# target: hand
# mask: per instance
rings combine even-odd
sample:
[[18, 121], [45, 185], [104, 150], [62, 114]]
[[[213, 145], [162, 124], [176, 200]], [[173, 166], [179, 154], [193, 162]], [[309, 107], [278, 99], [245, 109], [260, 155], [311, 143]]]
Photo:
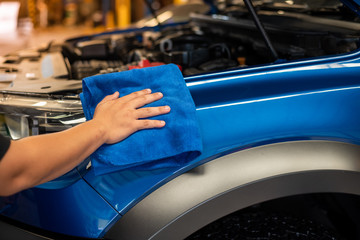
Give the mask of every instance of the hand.
[[103, 133], [105, 143], [110, 144], [118, 142], [126, 138], [133, 133], [141, 129], [158, 128], [165, 126], [165, 122], [160, 120], [154, 120], [144, 119], [150, 117], [168, 113], [170, 110], [170, 106], [152, 107], [141, 108], [145, 105], [161, 99], [163, 97], [162, 93], [151, 93], [151, 89], [146, 89], [144, 90], [135, 92], [119, 98], [119, 92], [115, 92], [114, 94], [106, 96], [97, 106], [95, 110], [94, 116], [92, 121], [96, 123], [101, 129]]

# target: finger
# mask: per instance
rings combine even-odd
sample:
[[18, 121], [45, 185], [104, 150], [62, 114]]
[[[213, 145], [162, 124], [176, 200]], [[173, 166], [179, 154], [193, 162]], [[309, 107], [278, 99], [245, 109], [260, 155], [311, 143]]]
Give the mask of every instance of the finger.
[[162, 106], [160, 107], [151, 107], [141, 108], [136, 110], [136, 117], [139, 118], [146, 118], [155, 116], [168, 113], [169, 111], [170, 113], [170, 107], [168, 106]]
[[137, 130], [147, 129], [152, 128], [161, 128], [165, 126], [166, 125], [165, 121], [161, 120], [138, 120], [136, 124]]
[[158, 100], [162, 98], [163, 96], [164, 95], [160, 92], [156, 92], [158, 93], [149, 94], [138, 97], [134, 99], [129, 102], [130, 103], [132, 107], [137, 108], [143, 107], [143, 106]]
[[117, 91], [111, 95], [108, 95], [105, 97], [104, 98], [100, 103], [103, 103], [108, 101], [117, 99], [119, 96], [119, 92]]
[[120, 98], [121, 100], [122, 101], [127, 102], [145, 95], [150, 94], [151, 94], [151, 89], [142, 89], [144, 90], [137, 91], [124, 96]]

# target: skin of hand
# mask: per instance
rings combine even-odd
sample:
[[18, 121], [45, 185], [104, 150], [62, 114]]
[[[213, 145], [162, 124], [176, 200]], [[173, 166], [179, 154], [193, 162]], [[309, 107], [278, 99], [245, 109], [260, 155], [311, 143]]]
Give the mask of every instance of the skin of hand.
[[121, 141], [138, 130], [152, 128], [160, 128], [165, 126], [165, 122], [160, 120], [153, 120], [145, 119], [150, 117], [168, 113], [170, 110], [170, 106], [150, 107], [144, 107], [145, 105], [158, 100], [164, 96], [160, 93], [151, 93], [151, 90], [145, 89], [119, 98], [119, 93], [117, 92], [104, 98], [96, 107], [93, 119], [61, 132], [28, 137], [16, 141], [12, 141], [7, 152], [0, 162], [0, 196], [8, 196], [23, 190], [54, 179], [64, 174], [74, 168], [84, 160], [99, 147], [105, 143], [110, 144]]
[[140, 108], [145, 105], [157, 100], [161, 99], [163, 95], [160, 92], [152, 94], [150, 89], [146, 89], [142, 91], [135, 92], [121, 98], [119, 98], [119, 93], [117, 92], [104, 98], [98, 105], [95, 111], [93, 119], [94, 121], [99, 123], [99, 126], [102, 126], [105, 134], [105, 143], [110, 144], [118, 142], [124, 139], [133, 133], [139, 130], [149, 128], [159, 128], [165, 126], [165, 121], [144, 119], [150, 117], [170, 112], [170, 106]]

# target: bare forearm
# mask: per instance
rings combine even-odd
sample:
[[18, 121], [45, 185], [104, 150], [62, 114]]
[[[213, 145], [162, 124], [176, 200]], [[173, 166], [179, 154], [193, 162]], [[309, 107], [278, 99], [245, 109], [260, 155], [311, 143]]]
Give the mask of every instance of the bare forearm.
[[36, 136], [26, 138], [12, 142], [9, 149], [0, 162], [0, 195], [9, 195], [30, 187], [40, 184], [53, 179], [67, 172], [80, 163], [93, 152], [104, 143], [111, 144], [121, 141], [138, 130], [150, 128], [160, 128], [165, 125], [165, 121], [145, 119], [150, 117], [168, 113], [170, 110], [169, 106], [141, 108], [145, 105], [162, 98], [162, 93], [157, 93], [151, 94], [151, 90], [146, 89], [119, 98], [119, 93], [117, 92], [104, 98], [97, 106], [92, 120], [65, 131], [46, 135]]
[[105, 142], [102, 136], [101, 131], [98, 126], [91, 121], [90, 121], [65, 131], [37, 137], [32, 140], [28, 139], [24, 139], [24, 144], [28, 144], [28, 147], [34, 144], [38, 144], [40, 147], [36, 150], [39, 151], [35, 156], [40, 156], [40, 159], [36, 159], [40, 175], [48, 175], [39, 183], [42, 183], [55, 178], [69, 171], [80, 163]]
[[92, 120], [83, 124], [62, 132], [51, 134], [35, 136], [12, 142], [8, 152], [0, 164], [12, 164], [10, 172], [4, 173], [3, 178], [7, 175], [11, 179], [15, 179], [14, 183], [16, 186], [12, 188], [17, 191], [43, 183], [53, 179], [69, 171], [80, 163], [99, 147], [104, 143], [101, 129]]

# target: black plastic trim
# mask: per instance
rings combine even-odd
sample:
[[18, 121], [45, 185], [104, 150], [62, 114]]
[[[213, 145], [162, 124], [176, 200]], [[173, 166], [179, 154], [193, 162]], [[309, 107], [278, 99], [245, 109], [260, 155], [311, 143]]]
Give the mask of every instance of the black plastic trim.
[[22, 240], [79, 240], [91, 240], [88, 238], [83, 238], [70, 236], [56, 233], [44, 230], [37, 228], [31, 226], [11, 219], [4, 216], [0, 215], [0, 239]]

